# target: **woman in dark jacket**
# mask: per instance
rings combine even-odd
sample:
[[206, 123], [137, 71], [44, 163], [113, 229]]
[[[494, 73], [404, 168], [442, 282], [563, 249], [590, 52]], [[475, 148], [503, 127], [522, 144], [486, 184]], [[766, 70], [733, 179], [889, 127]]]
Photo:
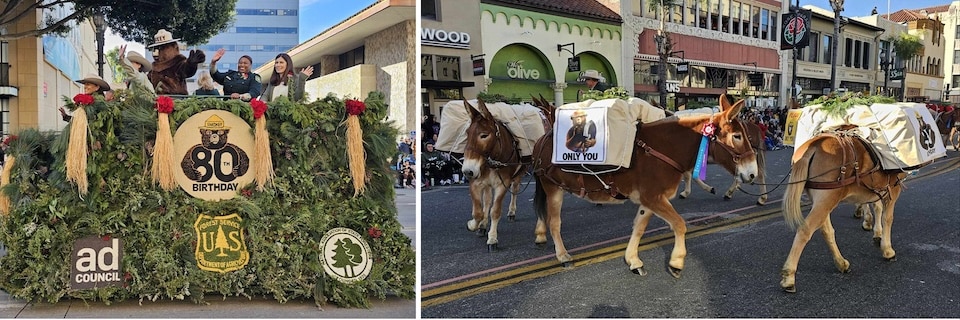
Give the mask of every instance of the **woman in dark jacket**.
[[285, 53], [281, 53], [276, 56], [274, 66], [274, 71], [271, 76], [269, 82], [265, 84], [265, 88], [260, 99], [266, 102], [270, 102], [281, 96], [286, 95], [291, 101], [298, 101], [303, 99], [305, 82], [313, 73], [313, 67], [309, 66], [302, 69], [300, 73], [295, 73], [292, 58]]
[[253, 98], [260, 96], [261, 92], [261, 87], [259, 75], [251, 72], [252, 62], [252, 58], [246, 55], [242, 56], [238, 61], [238, 70], [229, 70], [226, 72], [219, 72], [216, 65], [225, 53], [225, 49], [221, 48], [214, 55], [211, 61], [210, 69], [210, 73], [214, 81], [223, 85], [223, 94], [228, 95], [233, 99], [240, 99], [244, 101], [248, 101]]

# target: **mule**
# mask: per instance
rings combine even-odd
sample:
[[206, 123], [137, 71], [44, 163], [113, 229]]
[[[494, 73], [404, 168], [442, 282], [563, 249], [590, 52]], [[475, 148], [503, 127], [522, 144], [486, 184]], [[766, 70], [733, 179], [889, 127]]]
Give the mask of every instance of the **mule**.
[[536, 185], [534, 203], [538, 218], [535, 242], [539, 245], [546, 244], [546, 233], [548, 228], [554, 244], [556, 257], [564, 267], [572, 266], [571, 257], [564, 246], [560, 231], [561, 223], [561, 211], [564, 193], [568, 192], [594, 203], [623, 203], [628, 199], [640, 205], [633, 223], [633, 229], [625, 254], [625, 259], [631, 271], [644, 276], [643, 262], [638, 255], [639, 243], [651, 216], [656, 215], [665, 220], [673, 230], [675, 242], [667, 270], [675, 277], [680, 277], [686, 255], [685, 240], [686, 227], [685, 222], [668, 201], [676, 195], [682, 173], [694, 167], [700, 142], [702, 137], [701, 130], [706, 126], [714, 126], [716, 130], [713, 139], [719, 141], [722, 148], [730, 149], [737, 159], [737, 175], [744, 182], [751, 182], [758, 174], [755, 154], [746, 136], [746, 130], [737, 116], [743, 105], [743, 99], [732, 105], [722, 95], [721, 100], [722, 113], [681, 119], [667, 118], [638, 126], [634, 141], [630, 167], [607, 173], [592, 175], [565, 171], [563, 166], [552, 164], [554, 132], [549, 132], [538, 140], [534, 147], [533, 162]]
[[[488, 251], [496, 251], [498, 246], [498, 225], [502, 212], [502, 201], [507, 191], [511, 191], [510, 211], [509, 216], [512, 221], [516, 211], [516, 196], [519, 192], [522, 177], [527, 168], [527, 163], [521, 162], [521, 155], [514, 136], [506, 126], [495, 119], [481, 99], [475, 108], [464, 100], [464, 107], [469, 111], [471, 123], [466, 130], [466, 144], [461, 172], [470, 179], [469, 187], [472, 200], [472, 219], [467, 221], [467, 229], [482, 235], [486, 231]], [[489, 230], [484, 229], [489, 223]]]
[[[759, 205], [765, 205], [767, 200], [767, 190], [765, 182], [765, 158], [763, 138], [759, 128], [755, 123], [749, 122], [743, 122], [748, 133], [747, 135], [757, 157], [758, 174], [755, 180], [760, 188], [760, 194], [756, 203]], [[733, 182], [724, 194], [724, 200], [730, 200], [740, 185], [740, 180], [736, 175], [736, 160], [728, 150], [720, 147], [716, 141], [712, 141], [709, 148], [708, 159], [710, 163], [718, 164], [733, 176]], [[679, 199], [684, 199], [690, 195], [691, 191], [692, 182], [696, 181], [699, 187], [705, 191], [715, 194], [715, 188], [698, 179], [693, 179], [691, 170], [683, 173], [684, 189], [679, 195]]]
[[[861, 204], [880, 203], [874, 207], [878, 210], [876, 224], [872, 227], [879, 238], [882, 257], [894, 262], [896, 254], [891, 243], [891, 230], [895, 204], [901, 193], [906, 173], [900, 170], [884, 170], [868, 143], [855, 134], [854, 126], [847, 126], [837, 131], [821, 133], [799, 146], [793, 156], [790, 179], [785, 191], [782, 210], [786, 221], [796, 232], [791, 249], [781, 271], [781, 287], [788, 292], [796, 292], [795, 276], [800, 255], [815, 231], [821, 229], [838, 271], [845, 273], [850, 271], [850, 263], [841, 255], [835, 240], [835, 232], [830, 219], [830, 213], [842, 202]], [[810, 212], [804, 220], [800, 207], [803, 192], [808, 195], [812, 203]], [[869, 224], [865, 218], [864, 229]]]

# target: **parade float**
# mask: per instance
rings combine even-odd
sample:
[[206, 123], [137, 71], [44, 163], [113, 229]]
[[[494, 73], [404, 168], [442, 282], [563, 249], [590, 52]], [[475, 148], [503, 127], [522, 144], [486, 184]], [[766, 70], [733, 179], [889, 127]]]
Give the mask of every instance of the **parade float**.
[[384, 298], [389, 294], [409, 299], [415, 297], [415, 254], [396, 217], [394, 177], [387, 160], [395, 154], [397, 130], [384, 120], [388, 111], [381, 93], [371, 93], [363, 102], [330, 96], [304, 105], [283, 99], [268, 104], [211, 98], [173, 100], [119, 89], [112, 101], [83, 94], [63, 100], [74, 116], [63, 132], [22, 131], [8, 138], [0, 199], [0, 239], [7, 252], [0, 260], [0, 288], [16, 299], [53, 303], [66, 298], [111, 302], [133, 299], [142, 301], [191, 300], [201, 304], [212, 297], [270, 297], [282, 303], [295, 299], [313, 299], [319, 306], [327, 303], [351, 307], [368, 307], [371, 297]]

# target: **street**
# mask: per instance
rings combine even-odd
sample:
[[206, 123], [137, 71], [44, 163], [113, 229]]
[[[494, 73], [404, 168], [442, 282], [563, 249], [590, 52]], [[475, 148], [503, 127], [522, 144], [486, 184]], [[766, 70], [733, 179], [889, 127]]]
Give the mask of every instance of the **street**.
[[[631, 204], [596, 206], [567, 194], [563, 210], [563, 238], [576, 266], [566, 270], [558, 266], [550, 240], [544, 248], [534, 247], [533, 183], [519, 194], [517, 222], [501, 221], [499, 232], [500, 251], [488, 253], [484, 238], [465, 230], [471, 203], [465, 186], [442, 187], [422, 192], [421, 239], [422, 317], [431, 317], [771, 317], [955, 317], [960, 310], [960, 210], [960, 199], [956, 196], [960, 182], [960, 153], [950, 149], [947, 155], [907, 178], [906, 188], [896, 206], [896, 218], [892, 229], [897, 261], [887, 262], [873, 243], [871, 232], [861, 230], [859, 219], [853, 218], [853, 205], [843, 204], [834, 211], [832, 218], [840, 251], [851, 264], [851, 273], [838, 273], [822, 237], [815, 234], [802, 254], [797, 275], [797, 294], [784, 293], [780, 287], [780, 269], [793, 241], [794, 232], [784, 223], [780, 210], [783, 187], [772, 191], [766, 206], [755, 206], [756, 197], [737, 192], [731, 201], [722, 201], [722, 193], [733, 179], [726, 172], [711, 164], [706, 182], [716, 187], [718, 194], [709, 194], [695, 187], [690, 198], [671, 201], [688, 223], [686, 264], [681, 279], [674, 279], [665, 271], [674, 237], [661, 219], [653, 218], [641, 243], [640, 255], [649, 274], [643, 277], [630, 273], [622, 257], [637, 205]], [[786, 176], [793, 148], [767, 152], [767, 184], [777, 184]], [[757, 186], [745, 186], [747, 192], [757, 193]]]

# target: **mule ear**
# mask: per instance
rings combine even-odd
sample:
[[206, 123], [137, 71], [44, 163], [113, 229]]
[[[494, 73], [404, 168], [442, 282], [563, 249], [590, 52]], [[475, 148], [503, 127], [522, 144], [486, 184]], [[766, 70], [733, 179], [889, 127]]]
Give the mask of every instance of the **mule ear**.
[[[480, 115], [476, 108], [470, 104], [467, 100], [463, 100], [464, 106], [466, 108], [471, 119], [478, 117]], [[479, 103], [482, 103], [482, 100], [478, 99]]]
[[[725, 118], [729, 121], [731, 121], [735, 119], [739, 114], [744, 104], [744, 100], [739, 100], [730, 107], [727, 108], [729, 109], [724, 110]], [[726, 104], [729, 106], [729, 103]]]
[[719, 98], [718, 104], [720, 107], [721, 112], [724, 112], [730, 108], [731, 106], [726, 96], [726, 93], [722, 93], [720, 97]]
[[494, 120], [494, 118], [487, 107], [483, 101], [479, 101], [478, 104], [480, 115], [488, 120]]

